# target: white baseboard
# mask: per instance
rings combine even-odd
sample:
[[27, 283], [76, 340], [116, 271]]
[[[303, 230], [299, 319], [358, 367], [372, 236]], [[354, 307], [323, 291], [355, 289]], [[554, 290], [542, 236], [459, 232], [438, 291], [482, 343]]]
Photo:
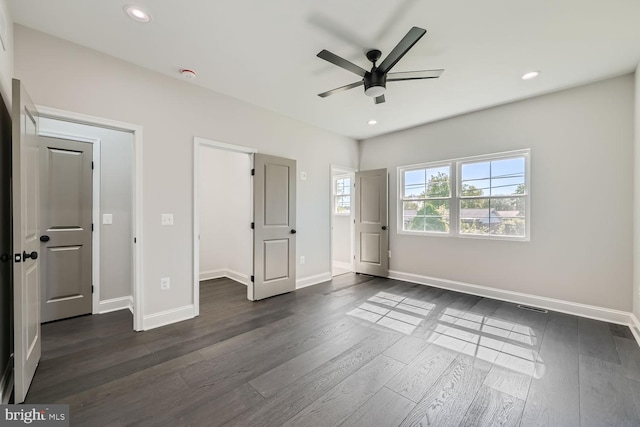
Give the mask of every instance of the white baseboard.
[[143, 330], [148, 330], [194, 318], [195, 316], [194, 307], [192, 303], [191, 305], [189, 305], [144, 316], [143, 323]]
[[13, 353], [10, 357], [2, 375], [0, 378], [0, 404], [8, 404], [10, 398], [13, 390], [14, 381], [13, 374]]
[[215, 279], [220, 278], [225, 276], [226, 269], [219, 269], [215, 270], [212, 270], [200, 272], [199, 279], [199, 281], [203, 281]]
[[235, 281], [243, 284], [246, 286], [248, 286], [250, 282], [250, 278], [249, 275], [248, 275], [241, 273], [228, 269], [226, 271], [226, 277]]
[[332, 267], [334, 268], [338, 268], [347, 270], [351, 271], [352, 269], [352, 264], [347, 262], [332, 261]]
[[133, 312], [133, 296], [126, 296], [102, 301], [100, 301], [98, 314], [103, 314], [119, 310], [128, 309]]
[[203, 281], [226, 277], [233, 280], [248, 286], [250, 282], [250, 276], [230, 269], [219, 269], [217, 270], [213, 270], [201, 272], [199, 277], [199, 281]]
[[504, 290], [473, 284], [396, 271], [389, 271], [389, 278], [414, 283], [490, 298], [520, 304], [524, 304], [550, 310], [579, 316], [612, 323], [630, 326], [633, 324], [631, 313], [622, 311], [567, 301]]
[[299, 289], [317, 284], [329, 281], [333, 278], [331, 272], [326, 272], [317, 275], [301, 278], [296, 280], [296, 289]]

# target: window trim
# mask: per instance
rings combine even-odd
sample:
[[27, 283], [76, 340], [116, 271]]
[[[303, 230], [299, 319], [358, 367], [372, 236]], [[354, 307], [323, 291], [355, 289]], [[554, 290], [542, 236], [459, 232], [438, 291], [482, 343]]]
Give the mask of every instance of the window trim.
[[[401, 235], [439, 237], [454, 237], [466, 239], [497, 240], [527, 242], [531, 240], [531, 211], [530, 206], [531, 190], [530, 167], [530, 148], [489, 154], [452, 159], [397, 167], [397, 221], [396, 234]], [[472, 234], [460, 233], [460, 202], [468, 198], [461, 197], [462, 182], [459, 178], [463, 164], [523, 157], [525, 162], [524, 176], [525, 180], [525, 193], [523, 197], [525, 202], [525, 236], [504, 236], [492, 234]], [[451, 188], [449, 217], [450, 227], [449, 232], [417, 231], [404, 230], [404, 211], [403, 207], [404, 197], [404, 173], [408, 171], [438, 167], [450, 166], [450, 188]], [[481, 198], [499, 198], [502, 196], [486, 196]], [[514, 198], [505, 195], [504, 198]]]

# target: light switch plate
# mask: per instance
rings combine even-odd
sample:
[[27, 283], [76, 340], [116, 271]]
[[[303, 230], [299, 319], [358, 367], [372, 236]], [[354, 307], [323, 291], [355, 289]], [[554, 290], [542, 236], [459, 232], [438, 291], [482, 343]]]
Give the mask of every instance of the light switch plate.
[[108, 225], [114, 224], [113, 223], [113, 214], [103, 214], [103, 224]]
[[307, 173], [302, 171], [300, 173], [300, 178], [302, 181], [306, 181], [307, 179]]
[[168, 277], [164, 278], [161, 278], [161, 290], [166, 290], [170, 289], [170, 278]]
[[173, 214], [161, 214], [161, 225], [170, 226], [171, 226], [175, 223], [174, 222]]

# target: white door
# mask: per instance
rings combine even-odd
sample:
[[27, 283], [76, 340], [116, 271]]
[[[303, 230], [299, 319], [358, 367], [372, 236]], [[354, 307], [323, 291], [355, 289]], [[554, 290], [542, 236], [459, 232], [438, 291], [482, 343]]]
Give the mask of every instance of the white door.
[[356, 273], [360, 273], [383, 277], [388, 277], [388, 177], [386, 168], [370, 171], [356, 172], [355, 177], [355, 231], [356, 235], [355, 266]]
[[260, 154], [256, 154], [254, 166], [255, 170], [254, 183], [254, 258], [253, 299], [258, 300], [289, 292], [294, 291], [296, 286], [296, 232], [295, 228], [296, 220], [296, 161], [289, 159]]
[[13, 209], [14, 261], [14, 355], [15, 403], [20, 403], [24, 401], [41, 356], [39, 262], [38, 255], [39, 245], [39, 163], [38, 114], [34, 104], [20, 81], [13, 79], [13, 144], [12, 149]]

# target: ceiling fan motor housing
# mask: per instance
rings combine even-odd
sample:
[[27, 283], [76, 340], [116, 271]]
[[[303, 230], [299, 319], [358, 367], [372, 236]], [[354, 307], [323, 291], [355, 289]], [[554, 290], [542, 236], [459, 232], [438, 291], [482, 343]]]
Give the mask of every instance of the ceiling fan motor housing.
[[[380, 96], [386, 87], [386, 83], [387, 75], [379, 72], [374, 68], [371, 72], [367, 72], [364, 77], [364, 85], [365, 93], [369, 96], [375, 97]], [[375, 88], [382, 88], [382, 92], [378, 89]]]

